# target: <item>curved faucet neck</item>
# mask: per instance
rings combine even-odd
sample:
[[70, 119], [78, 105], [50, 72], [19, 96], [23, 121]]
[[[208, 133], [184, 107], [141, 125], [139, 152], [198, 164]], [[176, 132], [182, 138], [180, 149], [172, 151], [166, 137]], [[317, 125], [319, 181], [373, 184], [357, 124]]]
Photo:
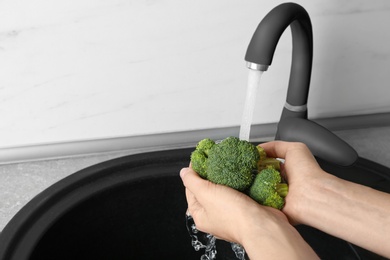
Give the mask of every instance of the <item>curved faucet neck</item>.
[[253, 69], [256, 67], [252, 63], [257, 64], [259, 69], [265, 70], [271, 65], [274, 53], [278, 42], [285, 29], [290, 25], [292, 36], [293, 47], [292, 56], [292, 60], [289, 83], [287, 93], [286, 103], [281, 118], [292, 117], [307, 118], [307, 111], [306, 107], [310, 83], [312, 65], [313, 49], [313, 44], [312, 27], [309, 15], [304, 8], [297, 4], [293, 3], [285, 3], [276, 7], [267, 14], [258, 26], [251, 40], [246, 53], [245, 59]]
[[[307, 119], [307, 101], [310, 83], [313, 51], [313, 42], [311, 22], [309, 16], [302, 6], [292, 3], [287, 3], [278, 6], [269, 12], [259, 25], [256, 30], [249, 45], [245, 58], [251, 69], [266, 70], [271, 63], [277, 43], [285, 29], [289, 26], [291, 27], [293, 46], [292, 63], [285, 107], [284, 108], [277, 128], [276, 139], [288, 141], [299, 141], [305, 143], [315, 156], [342, 166], [352, 165], [357, 160], [358, 156], [355, 150], [341, 139], [325, 128]], [[252, 63], [259, 64], [255, 67]]]

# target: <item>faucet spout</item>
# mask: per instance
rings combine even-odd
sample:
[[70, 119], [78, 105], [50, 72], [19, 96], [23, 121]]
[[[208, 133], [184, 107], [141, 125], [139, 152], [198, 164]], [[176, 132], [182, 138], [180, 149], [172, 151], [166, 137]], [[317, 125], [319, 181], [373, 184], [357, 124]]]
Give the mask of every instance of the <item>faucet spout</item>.
[[265, 71], [272, 62], [276, 47], [281, 36], [287, 27], [290, 26], [292, 35], [293, 46], [292, 53], [292, 60], [290, 76], [285, 107], [282, 114], [282, 118], [289, 117], [307, 118], [307, 101], [310, 83], [312, 65], [313, 47], [312, 27], [309, 15], [304, 8], [297, 4], [293, 3], [285, 3], [276, 7], [269, 12], [259, 24], [248, 46], [245, 58], [248, 68]]
[[314, 155], [327, 161], [343, 166], [348, 166], [353, 164], [357, 160], [358, 155], [352, 147], [327, 129], [307, 119], [307, 102], [310, 84], [313, 54], [313, 42], [312, 27], [309, 15], [304, 8], [297, 4], [293, 3], [284, 3], [271, 10], [263, 19], [258, 26], [252, 38], [247, 50], [245, 58], [248, 68], [262, 71], [266, 71], [271, 64], [276, 47], [281, 36], [287, 27], [291, 26], [292, 40], [293, 45], [292, 52], [292, 61], [286, 101], [278, 126], [276, 135], [276, 139], [288, 141], [299, 141], [305, 143], [310, 149]]

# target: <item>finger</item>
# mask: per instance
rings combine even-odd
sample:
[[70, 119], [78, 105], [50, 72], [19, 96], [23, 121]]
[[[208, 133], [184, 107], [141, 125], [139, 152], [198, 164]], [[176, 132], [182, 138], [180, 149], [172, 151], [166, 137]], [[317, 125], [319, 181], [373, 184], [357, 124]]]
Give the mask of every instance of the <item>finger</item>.
[[189, 208], [195, 208], [202, 207], [201, 205], [194, 194], [187, 188], [186, 187], [185, 191], [187, 202]]
[[271, 141], [271, 142], [259, 144], [266, 152], [268, 156], [276, 158], [280, 158], [285, 159], [287, 155], [288, 152], [298, 152], [302, 155], [304, 155], [312, 157], [312, 154], [309, 149], [304, 143], [298, 142], [275, 141], [274, 141]]
[[183, 185], [193, 193], [195, 197], [202, 196], [202, 194], [207, 187], [207, 186], [209, 182], [201, 178], [195, 171], [190, 168], [183, 168], [180, 172], [180, 176], [183, 182]]
[[192, 207], [197, 201], [195, 196], [194, 195], [190, 190], [186, 188], [185, 191], [186, 198], [188, 206], [188, 207]]
[[185, 190], [188, 207], [187, 211], [189, 212], [191, 216], [197, 216], [198, 214], [198, 212], [203, 211], [203, 207], [202, 206], [197, 200], [193, 193], [188, 189]]
[[288, 176], [286, 172], [285, 165], [284, 163], [280, 163], [280, 169], [279, 171], [281, 175], [283, 180], [288, 181]]
[[[187, 212], [191, 215], [198, 227], [197, 228], [202, 231], [203, 230], [201, 225], [197, 225], [200, 223], [204, 223], [204, 219], [206, 218], [206, 211], [202, 204], [200, 203], [195, 195], [190, 189], [186, 187], [185, 192], [187, 201], [188, 209], [187, 207]], [[191, 184], [189, 186], [192, 186], [191, 179], [192, 170], [183, 169], [180, 173], [183, 179], [183, 183], [186, 182], [188, 186], [189, 183]], [[191, 177], [185, 176], [186, 177], [183, 176], [188, 174]], [[202, 180], [203, 181], [204, 180], [200, 178], [200, 180]], [[197, 180], [197, 178], [194, 179]]]
[[258, 145], [263, 148], [267, 154], [267, 156], [277, 158], [282, 158], [284, 159], [288, 149], [290, 143], [281, 141], [273, 141], [269, 142], [260, 144]]

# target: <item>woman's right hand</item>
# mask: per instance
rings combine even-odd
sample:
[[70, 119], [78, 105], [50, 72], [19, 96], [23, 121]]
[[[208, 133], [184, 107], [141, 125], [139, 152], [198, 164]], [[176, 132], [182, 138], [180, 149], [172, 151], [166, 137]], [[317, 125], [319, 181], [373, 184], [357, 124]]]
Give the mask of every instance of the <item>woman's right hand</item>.
[[291, 224], [304, 224], [315, 228], [331, 235], [345, 240], [366, 249], [389, 258], [390, 254], [390, 241], [383, 238], [388, 238], [390, 233], [390, 194], [376, 190], [366, 186], [347, 181], [327, 173], [320, 168], [310, 151], [304, 144], [277, 141], [261, 144], [269, 156], [286, 159], [280, 172], [287, 178], [289, 189], [283, 210]]
[[311, 189], [315, 188], [317, 183], [326, 181], [329, 176], [329, 174], [323, 171], [320, 167], [309, 149], [305, 144], [297, 142], [271, 141], [273, 142], [263, 143], [259, 145], [266, 151], [268, 157], [281, 158], [286, 161], [281, 166], [281, 175], [287, 180], [289, 187], [289, 191], [287, 196], [285, 199], [285, 204], [283, 211], [288, 217], [290, 222], [293, 224], [303, 224], [305, 221], [304, 217], [299, 214], [304, 212], [305, 202], [306, 199], [310, 199]]

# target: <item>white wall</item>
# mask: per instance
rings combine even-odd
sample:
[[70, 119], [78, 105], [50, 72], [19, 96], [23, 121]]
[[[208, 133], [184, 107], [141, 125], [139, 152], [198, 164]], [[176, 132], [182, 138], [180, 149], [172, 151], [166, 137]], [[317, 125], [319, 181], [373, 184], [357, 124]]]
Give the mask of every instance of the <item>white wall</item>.
[[[244, 59], [246, 48], [257, 25], [267, 12], [282, 1], [248, 0], [191, 1], [187, 0], [72, 0], [64, 1], [42, 0], [2, 0], [0, 4], [0, 147], [149, 134], [232, 126], [239, 125], [243, 106], [247, 76]], [[383, 112], [390, 112], [390, 28], [390, 2], [385, 0], [364, 1], [331, 0], [333, 1], [303, 0], [297, 2], [304, 6], [311, 16], [314, 30], [314, 59], [311, 89], [309, 100], [309, 116], [315, 118]], [[284, 103], [291, 57], [291, 38], [288, 30], [283, 36], [276, 52], [272, 66], [263, 76], [261, 94], [256, 110], [254, 124], [277, 122]]]

